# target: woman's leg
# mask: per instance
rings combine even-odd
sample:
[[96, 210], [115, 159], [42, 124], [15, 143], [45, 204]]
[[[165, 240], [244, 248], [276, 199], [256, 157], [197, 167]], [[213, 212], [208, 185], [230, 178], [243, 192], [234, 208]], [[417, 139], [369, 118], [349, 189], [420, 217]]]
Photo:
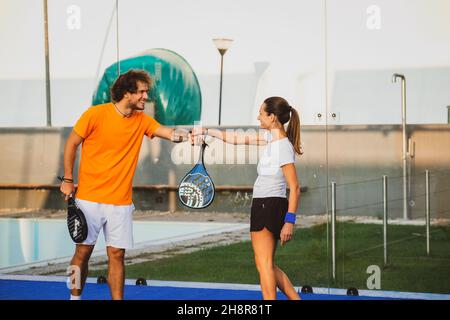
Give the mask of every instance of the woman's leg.
[[261, 288], [264, 300], [276, 300], [276, 279], [273, 259], [276, 245], [276, 241], [271, 233], [268, 229], [264, 228], [261, 231], [251, 232], [251, 237], [256, 267], [259, 273]]
[[276, 286], [291, 300], [299, 300], [300, 298], [294, 287], [287, 276], [279, 267], [274, 264], [274, 258], [277, 242], [272, 233], [268, 229], [264, 228], [263, 230], [256, 232], [251, 232], [251, 236], [255, 259], [256, 266], [260, 276], [260, 282], [264, 300], [272, 300], [276, 299]]
[[300, 298], [297, 292], [287, 276], [279, 267], [275, 265], [274, 267], [277, 287], [287, 296], [289, 300], [300, 300]]

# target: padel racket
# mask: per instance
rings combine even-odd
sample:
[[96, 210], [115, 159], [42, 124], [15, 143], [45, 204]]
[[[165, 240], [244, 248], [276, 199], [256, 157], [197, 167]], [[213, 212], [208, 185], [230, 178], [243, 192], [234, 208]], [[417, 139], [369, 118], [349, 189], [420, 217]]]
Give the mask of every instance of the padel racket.
[[[85, 241], [87, 237], [88, 233], [88, 227], [86, 219], [82, 210], [77, 207], [75, 200], [71, 194], [68, 200], [67, 223], [69, 234], [72, 239], [75, 243], [81, 243]], [[58, 177], [59, 180], [63, 181], [63, 177]]]
[[88, 233], [88, 228], [86, 220], [83, 212], [77, 206], [73, 197], [68, 198], [68, 207], [67, 224], [70, 236], [75, 243], [81, 243], [85, 241], [87, 237]]
[[178, 197], [182, 204], [189, 208], [198, 209], [205, 208], [211, 204], [215, 195], [215, 190], [213, 182], [211, 178], [208, 174], [204, 165], [204, 151], [207, 145], [204, 140], [201, 146], [199, 159], [197, 163], [184, 177], [179, 184], [178, 193]]

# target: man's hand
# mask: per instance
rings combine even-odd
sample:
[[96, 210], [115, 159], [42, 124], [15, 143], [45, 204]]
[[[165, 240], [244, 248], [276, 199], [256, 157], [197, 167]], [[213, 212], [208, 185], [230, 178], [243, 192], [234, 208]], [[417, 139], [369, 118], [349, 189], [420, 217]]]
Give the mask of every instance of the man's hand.
[[68, 182], [62, 181], [60, 188], [60, 190], [65, 196], [65, 201], [67, 201], [72, 194], [74, 194], [75, 189], [74, 184], [73, 182]]
[[178, 129], [174, 129], [172, 133], [171, 140], [173, 142], [178, 143], [182, 142], [187, 141], [190, 139], [190, 135], [189, 131], [185, 129], [177, 128]]
[[284, 224], [280, 233], [280, 244], [283, 245], [292, 239], [293, 230], [294, 228], [294, 224], [288, 222], [284, 223]]

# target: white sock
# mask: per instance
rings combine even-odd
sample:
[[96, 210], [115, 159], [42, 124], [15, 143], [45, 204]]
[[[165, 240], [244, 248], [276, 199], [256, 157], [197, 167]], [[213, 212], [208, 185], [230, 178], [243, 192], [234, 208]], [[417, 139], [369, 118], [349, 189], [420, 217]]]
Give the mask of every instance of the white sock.
[[75, 296], [71, 294], [70, 299], [71, 300], [81, 300], [81, 295], [79, 296]]

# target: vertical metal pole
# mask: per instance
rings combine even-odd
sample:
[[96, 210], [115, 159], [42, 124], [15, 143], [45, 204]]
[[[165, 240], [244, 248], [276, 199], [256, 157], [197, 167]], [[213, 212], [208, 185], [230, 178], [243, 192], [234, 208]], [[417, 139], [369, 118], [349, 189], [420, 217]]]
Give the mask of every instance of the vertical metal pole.
[[44, 0], [44, 23], [45, 45], [45, 70], [46, 92], [46, 125], [51, 128], [51, 101], [50, 80], [50, 74], [49, 51], [49, 44], [48, 21], [48, 4], [47, 0]]
[[404, 75], [395, 73], [392, 77], [392, 82], [395, 83], [397, 78], [401, 78], [401, 82], [402, 114], [402, 155], [403, 177], [403, 217], [405, 220], [409, 219], [408, 208], [408, 191], [407, 184], [408, 186], [407, 165], [407, 155], [408, 145], [406, 129], [406, 80]]
[[331, 223], [331, 230], [332, 250], [332, 271], [333, 281], [336, 281], [336, 182], [331, 182], [331, 212], [332, 216]]
[[404, 77], [403, 77], [401, 82], [402, 86], [402, 125], [403, 147], [402, 159], [403, 161], [403, 198], [404, 196], [403, 203], [403, 217], [405, 220], [409, 219], [408, 208], [408, 194], [407, 185], [408, 181], [407, 172], [407, 144], [406, 121], [406, 81]]
[[448, 106], [447, 107], [447, 123], [450, 124], [450, 105]]
[[384, 210], [383, 221], [383, 233], [384, 253], [384, 265], [386, 266], [388, 263], [387, 239], [387, 235], [388, 215], [388, 177], [385, 175], [383, 175], [383, 206]]
[[431, 254], [430, 253], [430, 179], [429, 172], [428, 168], [425, 172], [426, 180], [426, 193], [425, 197], [426, 199], [426, 237], [427, 255]]
[[116, 51], [117, 69], [117, 76], [119, 77], [121, 73], [120, 70], [120, 57], [119, 48], [120, 50], [119, 43], [119, 0], [116, 0]]
[[223, 70], [223, 55], [221, 52], [221, 63], [220, 80], [220, 86], [219, 103], [219, 119], [218, 123], [220, 127], [221, 124], [221, 112], [222, 94], [222, 88]]

